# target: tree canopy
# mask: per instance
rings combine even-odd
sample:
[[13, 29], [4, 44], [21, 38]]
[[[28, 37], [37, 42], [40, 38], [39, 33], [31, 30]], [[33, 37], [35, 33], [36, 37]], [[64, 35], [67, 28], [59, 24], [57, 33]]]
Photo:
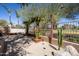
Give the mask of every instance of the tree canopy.
[[9, 23], [5, 20], [0, 19], [0, 26], [5, 26]]

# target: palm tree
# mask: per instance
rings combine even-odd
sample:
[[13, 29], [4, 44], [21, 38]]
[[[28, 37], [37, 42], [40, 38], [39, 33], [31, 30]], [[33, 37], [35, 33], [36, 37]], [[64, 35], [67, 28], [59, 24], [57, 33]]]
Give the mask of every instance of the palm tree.
[[11, 16], [11, 12], [12, 13], [11, 9], [6, 7], [4, 4], [0, 4], [7, 12], [9, 16], [9, 21], [12, 26]]
[[17, 10], [14, 10], [17, 18], [18, 18], [18, 24], [19, 26], [19, 21], [20, 15], [19, 15]]

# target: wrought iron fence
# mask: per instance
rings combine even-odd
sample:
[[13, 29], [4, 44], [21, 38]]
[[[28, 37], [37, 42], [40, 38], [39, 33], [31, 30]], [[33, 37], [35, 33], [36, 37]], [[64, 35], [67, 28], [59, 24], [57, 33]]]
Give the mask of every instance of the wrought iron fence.
[[58, 23], [57, 26], [58, 24], [57, 28], [61, 28], [62, 29], [62, 33], [63, 37], [62, 35], [63, 40], [66, 40], [72, 42], [79, 43], [79, 21], [73, 21], [69, 22], [66, 22]]
[[[63, 22], [57, 23], [57, 24], [55, 29], [52, 29], [54, 38], [58, 39], [58, 29], [61, 28], [62, 30], [62, 36], [63, 40], [67, 40], [67, 41], [79, 43], [79, 21], [77, 20], [73, 20], [68, 22]], [[51, 28], [42, 28], [44, 29], [39, 29], [41, 34], [47, 36], [49, 36], [51, 32]], [[50, 23], [50, 25], [51, 25], [51, 24]], [[46, 24], [46, 26], [47, 26], [47, 25]]]
[[[73, 20], [69, 22], [65, 22], [57, 23], [57, 28], [56, 29], [52, 29], [53, 31], [54, 38], [58, 38], [58, 29], [61, 28], [62, 30], [62, 36], [63, 40], [67, 40], [67, 41], [79, 43], [79, 21], [78, 21]], [[51, 31], [51, 29], [40, 29], [43, 35], [49, 35], [49, 34]]]

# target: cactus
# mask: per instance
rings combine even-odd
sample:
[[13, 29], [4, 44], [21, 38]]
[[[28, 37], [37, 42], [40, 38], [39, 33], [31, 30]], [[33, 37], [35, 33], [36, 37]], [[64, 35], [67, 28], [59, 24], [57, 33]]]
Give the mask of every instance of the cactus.
[[63, 42], [62, 37], [62, 28], [59, 28], [58, 31], [58, 50], [60, 50], [60, 48], [62, 45], [62, 40]]

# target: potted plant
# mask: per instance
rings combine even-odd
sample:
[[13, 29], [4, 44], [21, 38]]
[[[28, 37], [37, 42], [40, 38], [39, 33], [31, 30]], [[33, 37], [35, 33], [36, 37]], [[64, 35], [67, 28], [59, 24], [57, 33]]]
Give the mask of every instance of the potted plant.
[[36, 29], [35, 36], [36, 34], [35, 41], [36, 42], [38, 42], [43, 41], [42, 36], [42, 32], [40, 30]]

